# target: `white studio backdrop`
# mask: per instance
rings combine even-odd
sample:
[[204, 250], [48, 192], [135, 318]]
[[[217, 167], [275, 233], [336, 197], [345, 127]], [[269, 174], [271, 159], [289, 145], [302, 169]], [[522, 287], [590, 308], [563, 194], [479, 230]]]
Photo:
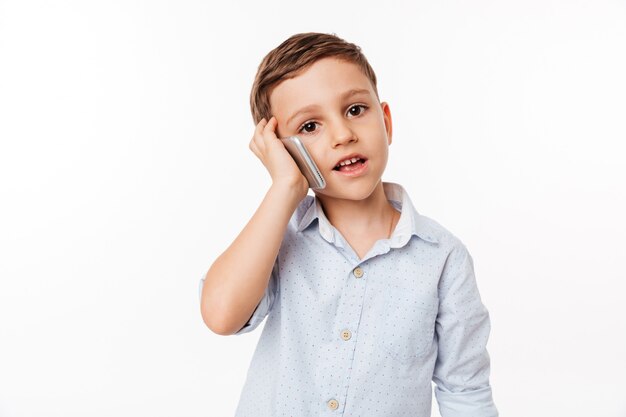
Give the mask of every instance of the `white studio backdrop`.
[[479, 288], [493, 320], [490, 344], [493, 395], [502, 416], [626, 416], [625, 223], [626, 2], [601, 0], [320, 2], [94, 1], [0, 1], [0, 417], [232, 416], [262, 327], [247, 335], [226, 337], [213, 334], [204, 325], [199, 312], [198, 282], [215, 258], [228, 246], [255, 210], [271, 182], [262, 165], [247, 148], [254, 126], [249, 109], [249, 92], [257, 66], [264, 55], [294, 33], [312, 31], [334, 33], [361, 46], [377, 74], [381, 98], [390, 103], [395, 130], [385, 180], [404, 184], [419, 212], [439, 221], [467, 245], [474, 259]]

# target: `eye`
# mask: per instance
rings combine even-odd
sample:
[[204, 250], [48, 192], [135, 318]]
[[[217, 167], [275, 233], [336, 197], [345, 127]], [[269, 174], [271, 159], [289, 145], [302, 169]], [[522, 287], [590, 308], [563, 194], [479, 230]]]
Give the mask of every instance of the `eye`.
[[358, 105], [354, 105], [351, 107], [350, 108], [348, 112], [353, 116], [358, 116], [362, 113], [367, 109], [367, 106], [359, 104]]
[[302, 133], [304, 131], [307, 133], [312, 133], [315, 129], [315, 125], [316, 127], [317, 123], [312, 121], [307, 121], [309, 122], [306, 122], [299, 128], [298, 133]]

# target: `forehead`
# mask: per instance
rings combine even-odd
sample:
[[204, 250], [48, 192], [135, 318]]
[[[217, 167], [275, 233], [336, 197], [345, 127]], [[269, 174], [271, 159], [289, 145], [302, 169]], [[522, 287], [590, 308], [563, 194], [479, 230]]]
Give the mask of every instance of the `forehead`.
[[330, 104], [341, 99], [345, 92], [352, 90], [367, 90], [372, 99], [376, 96], [370, 81], [356, 64], [332, 57], [319, 60], [295, 77], [281, 82], [273, 89], [270, 95], [270, 105], [272, 109], [272, 113], [278, 117], [283, 117], [306, 106], [317, 105], [322, 106]]

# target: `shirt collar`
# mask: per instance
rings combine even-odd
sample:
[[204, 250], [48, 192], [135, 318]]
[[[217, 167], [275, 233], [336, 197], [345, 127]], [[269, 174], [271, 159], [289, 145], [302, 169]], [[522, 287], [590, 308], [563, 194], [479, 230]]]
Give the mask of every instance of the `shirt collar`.
[[[395, 229], [390, 239], [390, 247], [395, 248], [402, 247], [410, 240], [411, 236], [415, 235], [424, 240], [434, 244], [438, 243], [437, 235], [435, 231], [424, 216], [420, 215], [414, 207], [407, 193], [401, 185], [395, 183], [383, 182], [383, 187], [386, 197], [397, 209], [401, 210], [401, 214]], [[324, 212], [319, 200], [316, 196], [297, 224], [297, 231], [300, 232], [309, 227], [316, 218], [318, 221], [319, 233], [325, 240], [331, 243], [335, 243], [335, 229], [328, 220]]]

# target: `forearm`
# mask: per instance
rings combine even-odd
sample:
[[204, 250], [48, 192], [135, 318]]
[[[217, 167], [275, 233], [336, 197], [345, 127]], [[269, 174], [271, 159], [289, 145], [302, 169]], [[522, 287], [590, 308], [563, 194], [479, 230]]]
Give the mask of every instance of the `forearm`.
[[204, 322], [214, 332], [220, 334], [233, 334], [243, 326], [252, 314], [262, 297], [269, 280], [289, 219], [303, 196], [293, 187], [278, 185], [273, 185], [266, 194], [262, 202], [250, 220], [229, 247], [213, 263], [206, 275], [201, 298], [201, 311]]

